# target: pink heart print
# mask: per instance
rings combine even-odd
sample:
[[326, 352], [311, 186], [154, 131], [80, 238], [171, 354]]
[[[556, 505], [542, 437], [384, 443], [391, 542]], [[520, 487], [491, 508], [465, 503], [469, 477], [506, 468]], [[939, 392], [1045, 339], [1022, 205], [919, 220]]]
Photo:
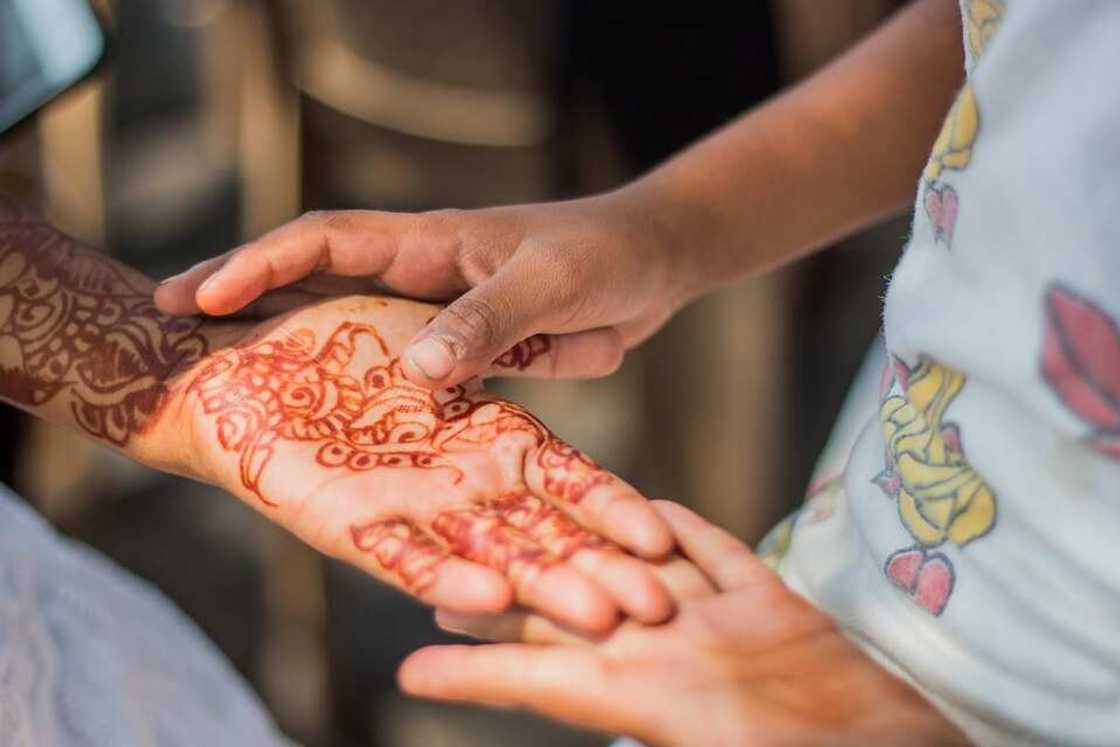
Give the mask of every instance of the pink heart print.
[[948, 185], [943, 185], [939, 188], [931, 184], [926, 187], [924, 198], [924, 207], [927, 215], [934, 227], [935, 240], [943, 240], [947, 245], [951, 244], [959, 207], [959, 198], [954, 189]]
[[886, 562], [887, 574], [894, 584], [905, 591], [915, 601], [935, 616], [940, 615], [946, 605], [952, 591], [955, 579], [952, 567], [947, 557], [940, 553], [928, 554], [919, 548], [909, 548], [893, 553]]

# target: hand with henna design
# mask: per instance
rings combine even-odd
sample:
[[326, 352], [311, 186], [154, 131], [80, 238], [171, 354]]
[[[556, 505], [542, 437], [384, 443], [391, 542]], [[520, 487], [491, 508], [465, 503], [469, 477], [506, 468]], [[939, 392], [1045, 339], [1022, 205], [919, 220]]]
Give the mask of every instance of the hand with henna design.
[[519, 613], [497, 616], [467, 616], [439, 611], [436, 619], [448, 630], [502, 643], [480, 646], [438, 646], [419, 651], [404, 662], [399, 677], [404, 690], [413, 695], [486, 704], [526, 707], [576, 725], [631, 735], [651, 745], [938, 745], [967, 745], [966, 738], [917, 692], [866, 656], [841, 633], [835, 622], [792, 591], [739, 541], [677, 504], [659, 501], [655, 504], [672, 526], [689, 563], [680, 557], [661, 567], [660, 574], [678, 602], [678, 615], [668, 624], [654, 627], [625, 623], [607, 637], [592, 641], [561, 630], [547, 620]]
[[[0, 397], [36, 414], [73, 425], [148, 464], [222, 485], [321, 551], [349, 561], [431, 603], [466, 611], [501, 610], [516, 601], [581, 629], [602, 630], [611, 626], [620, 612], [651, 622], [667, 617], [672, 605], [650, 570], [618, 545], [652, 557], [668, 551], [672, 539], [662, 523], [640, 495], [561, 441], [524, 409], [485, 393], [477, 383], [433, 391], [413, 385], [402, 376], [398, 352], [435, 309], [424, 304], [356, 297], [320, 302], [262, 323], [173, 318], [158, 313], [151, 301], [152, 282], [54, 231], [0, 200]], [[548, 348], [539, 344], [509, 353], [510, 366], [548, 356]]]
[[192, 372], [182, 400], [194, 413], [199, 447], [236, 474], [242, 490], [283, 523], [307, 521], [310, 534], [292, 527], [310, 542], [374, 571], [430, 602], [464, 606], [481, 597], [504, 605], [507, 581], [519, 601], [575, 624], [600, 629], [609, 626], [618, 609], [645, 620], [661, 619], [669, 611], [643, 565], [617, 551], [584, 527], [652, 554], [666, 549], [667, 539], [641, 529], [647, 506], [634, 492], [559, 439], [525, 409], [485, 394], [477, 384], [430, 391], [406, 380], [395, 352], [431, 311], [428, 305], [354, 297], [316, 304], [262, 328], [241, 342], [211, 355]]

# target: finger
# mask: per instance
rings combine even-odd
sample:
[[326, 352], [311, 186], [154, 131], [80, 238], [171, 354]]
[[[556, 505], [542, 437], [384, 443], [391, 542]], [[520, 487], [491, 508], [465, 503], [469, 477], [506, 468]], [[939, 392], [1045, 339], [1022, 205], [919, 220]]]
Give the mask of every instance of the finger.
[[553, 318], [566, 312], [564, 299], [573, 293], [558, 287], [548, 273], [528, 261], [515, 258], [484, 282], [473, 288], [446, 307], [412, 340], [402, 356], [405, 373], [414, 383], [428, 387], [453, 385], [484, 373], [494, 361], [519, 341], [529, 337]]
[[657, 720], [657, 715], [649, 712], [644, 693], [634, 691], [621, 675], [612, 673], [591, 650], [568, 647], [539, 647], [517, 644], [493, 644], [478, 646], [439, 646], [422, 649], [407, 658], [398, 670], [398, 682], [403, 691], [414, 696], [501, 706], [528, 707], [543, 714], [602, 731], [633, 734], [639, 738], [656, 731], [649, 722]]
[[[495, 614], [491, 613], [475, 614], [439, 608], [434, 616], [438, 626], [447, 631], [490, 642], [525, 643], [546, 645], [567, 644], [595, 644], [596, 640], [570, 631], [539, 615], [519, 609]], [[675, 600], [681, 601], [712, 596], [718, 592], [712, 581], [692, 563], [678, 555], [667, 561], [650, 566]]]
[[412, 523], [404, 519], [389, 518], [350, 528], [353, 546], [364, 555], [361, 559], [374, 562], [377, 575], [427, 603], [464, 613], [496, 612], [507, 609], [513, 600], [513, 590], [504, 578], [492, 569], [457, 558]]
[[582, 528], [569, 516], [535, 496], [528, 494], [515, 494], [493, 501], [488, 507], [496, 515], [544, 547], [560, 560], [566, 560], [605, 590], [626, 614], [648, 624], [662, 622], [672, 615], [674, 608], [672, 601], [648, 565], [620, 552], [618, 548]]
[[620, 334], [613, 328], [601, 328], [579, 332], [556, 335], [534, 335], [517, 343], [495, 359], [485, 373], [484, 377], [523, 377], [561, 379], [580, 379], [606, 376], [616, 371], [621, 364], [625, 352]]
[[[473, 614], [439, 607], [435, 616], [436, 622], [443, 630], [491, 642], [526, 643], [546, 645], [565, 644], [595, 644], [597, 640], [572, 632], [537, 614], [518, 609], [495, 614], [491, 613]], [[713, 596], [718, 592], [712, 581], [692, 563], [678, 555], [664, 562], [651, 565], [660, 580], [676, 600], [682, 601]]]
[[490, 642], [513, 643], [525, 643], [545, 645], [568, 644], [576, 645], [589, 643], [589, 639], [574, 633], [539, 615], [521, 610], [494, 614], [470, 614], [441, 608], [436, 610], [435, 621], [440, 628], [448, 632]]
[[[318, 272], [349, 276], [378, 276], [388, 271], [397, 258], [402, 238], [410, 233], [417, 224], [416, 216], [372, 211], [338, 211], [309, 213], [231, 252], [229, 259], [196, 289], [196, 303], [207, 314], [222, 315], [235, 312], [268, 291], [288, 285]], [[426, 278], [415, 288], [405, 290], [423, 293], [434, 280], [441, 279], [450, 272], [444, 261], [442, 273], [426, 261], [422, 263]]]
[[551, 436], [526, 460], [526, 478], [534, 490], [559, 505], [586, 528], [646, 558], [662, 558], [673, 548], [672, 534], [666, 522], [645, 498], [633, 488], [597, 465], [593, 460], [559, 439]]
[[654, 507], [671, 525], [681, 551], [705, 573], [722, 590], [731, 590], [776, 580], [775, 574], [751, 552], [745, 544], [725, 530], [705, 520], [697, 514], [677, 503], [659, 500], [653, 502]]
[[514, 588], [518, 602], [566, 624], [590, 632], [601, 632], [611, 629], [617, 621], [618, 609], [605, 592], [577, 570], [564, 564], [545, 548], [498, 517], [477, 509], [444, 511], [432, 521], [432, 531], [444, 540], [453, 554], [496, 570], [506, 578]]
[[481, 702], [497, 705], [529, 705], [563, 700], [569, 703], [589, 697], [594, 699], [602, 686], [602, 674], [592, 654], [567, 648], [541, 647], [517, 644], [495, 644], [479, 646], [434, 646], [421, 649], [405, 659], [398, 672], [398, 683], [407, 694], [432, 698]]
[[193, 315], [201, 312], [195, 298], [198, 287], [208, 278], [229, 260], [233, 253], [232, 251], [199, 263], [179, 274], [163, 281], [154, 291], [154, 302], [159, 310], [170, 315]]

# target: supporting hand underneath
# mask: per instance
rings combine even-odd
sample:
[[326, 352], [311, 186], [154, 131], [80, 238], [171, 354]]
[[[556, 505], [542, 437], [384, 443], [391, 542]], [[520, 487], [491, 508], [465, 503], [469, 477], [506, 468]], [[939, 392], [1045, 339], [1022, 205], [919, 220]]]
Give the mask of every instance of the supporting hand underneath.
[[437, 619], [446, 629], [501, 643], [478, 646], [441, 646], [421, 650], [405, 661], [398, 675], [403, 689], [412, 695], [504, 706], [520, 706], [585, 727], [629, 735], [657, 745], [967, 745], [964, 736], [913, 689], [872, 661], [843, 636], [834, 621], [792, 591], [739, 541], [675, 503], [655, 503], [673, 527], [682, 550], [695, 566], [678, 558], [662, 568], [662, 576], [676, 598], [680, 611], [669, 624], [653, 627], [627, 623], [595, 642], [576, 636], [539, 617], [520, 614], [472, 617], [440, 611]]

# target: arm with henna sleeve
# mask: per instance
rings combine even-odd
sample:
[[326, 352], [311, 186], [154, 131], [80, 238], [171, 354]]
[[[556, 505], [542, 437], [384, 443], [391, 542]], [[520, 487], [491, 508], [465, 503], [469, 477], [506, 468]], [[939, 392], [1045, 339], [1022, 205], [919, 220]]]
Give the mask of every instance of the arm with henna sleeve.
[[[260, 323], [167, 317], [152, 305], [153, 281], [72, 240], [11, 203], [0, 201], [0, 397], [48, 420], [69, 424], [145, 463], [222, 486], [324, 552], [349, 561], [427, 601], [464, 609], [498, 609], [516, 601], [588, 630], [609, 628], [620, 611], [652, 622], [670, 613], [669, 600], [645, 565], [617, 550], [610, 540], [651, 556], [667, 551], [671, 540], [664, 526], [637, 492], [558, 439], [525, 409], [487, 394], [477, 382], [433, 391], [410, 384], [401, 373], [399, 350], [437, 309], [424, 304], [360, 297], [321, 301]], [[547, 365], [548, 346], [529, 342], [507, 354], [509, 366]]]

